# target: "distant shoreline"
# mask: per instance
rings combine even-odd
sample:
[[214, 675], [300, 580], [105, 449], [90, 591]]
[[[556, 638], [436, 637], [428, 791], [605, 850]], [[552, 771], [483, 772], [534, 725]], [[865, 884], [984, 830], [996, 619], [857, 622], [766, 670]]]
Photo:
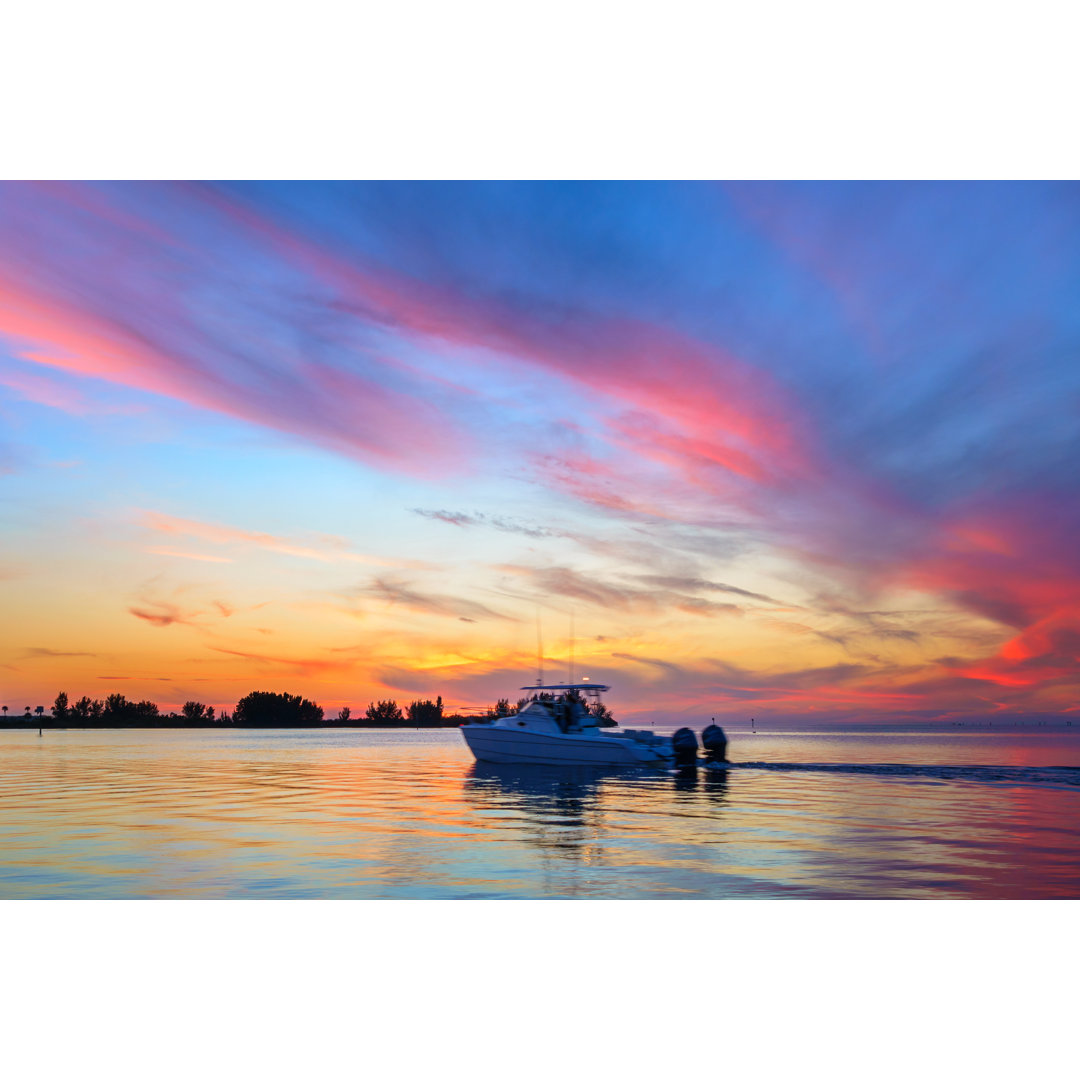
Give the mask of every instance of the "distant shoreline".
[[329, 720], [306, 723], [274, 724], [236, 724], [230, 721], [170, 722], [124, 724], [116, 723], [73, 724], [69, 722], [57, 722], [51, 718], [22, 717], [0, 721], [0, 730], [26, 730], [39, 729], [62, 730], [186, 730], [190, 729], [207, 730], [319, 730], [345, 728], [355, 729], [404, 730], [455, 728], [465, 723], [483, 721], [485, 717], [456, 717], [433, 723], [372, 723], [361, 720]]
[[[272, 724], [237, 724], [231, 721], [188, 721], [164, 717], [156, 723], [101, 723], [77, 724], [56, 721], [53, 717], [19, 717], [0, 720], [0, 730], [30, 731], [38, 729], [61, 730], [218, 730], [227, 731], [264, 730], [372, 730], [393, 731], [453, 729], [467, 723], [490, 722], [491, 716], [453, 716], [434, 722], [408, 723], [372, 723], [361, 718], [344, 721], [334, 719], [304, 723]], [[916, 722], [909, 724], [802, 725], [785, 723], [763, 724], [754, 729], [727, 721], [723, 724], [729, 736], [745, 737], [807, 734], [845, 736], [870, 735], [882, 736], [921, 735], [1073, 733], [1080, 734], [1080, 727], [1067, 720], [1032, 720], [1008, 722]], [[630, 720], [619, 726], [634, 727], [674, 728], [687, 723], [684, 717], [659, 722]]]

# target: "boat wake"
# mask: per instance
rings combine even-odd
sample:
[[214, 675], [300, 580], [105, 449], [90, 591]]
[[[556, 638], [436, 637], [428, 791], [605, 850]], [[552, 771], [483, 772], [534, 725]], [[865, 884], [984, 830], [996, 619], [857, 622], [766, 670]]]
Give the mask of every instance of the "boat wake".
[[863, 775], [931, 783], [969, 783], [981, 785], [1014, 786], [1038, 785], [1072, 789], [1080, 788], [1080, 766], [985, 766], [979, 765], [945, 766], [898, 764], [848, 764], [757, 762], [736, 762], [729, 765], [730, 769]]

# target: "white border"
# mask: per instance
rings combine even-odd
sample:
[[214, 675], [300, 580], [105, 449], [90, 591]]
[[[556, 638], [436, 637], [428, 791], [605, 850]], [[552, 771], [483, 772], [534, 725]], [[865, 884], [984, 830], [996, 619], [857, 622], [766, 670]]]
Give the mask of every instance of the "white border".
[[1066, 979], [1078, 960], [1071, 902], [455, 902], [94, 902], [7, 902], [8, 953], [0, 1005], [5, 1021], [5, 1072], [19, 1078], [104, 1072], [113, 1077], [364, 1076], [585, 1077], [656, 1077], [678, 1072], [766, 1077], [814, 1076], [849, 1077], [975, 1076], [981, 1078], [1053, 1075], [1071, 1052], [1073, 997]]
[[40, 0], [7, 12], [0, 92], [5, 103], [0, 176], [11, 178], [699, 178], [1077, 178], [1075, 8], [1064, 3], [1033, 0], [1021, 7], [956, 0], [869, 3], [846, 0], [633, 4], [596, 0], [551, 0], [547, 3], [310, 0], [302, 5], [213, 0], [148, 5], [134, 0]]

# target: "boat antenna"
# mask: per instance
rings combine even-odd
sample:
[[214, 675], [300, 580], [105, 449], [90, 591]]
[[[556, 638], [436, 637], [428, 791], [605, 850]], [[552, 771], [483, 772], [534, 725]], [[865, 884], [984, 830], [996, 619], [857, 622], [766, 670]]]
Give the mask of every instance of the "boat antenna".
[[538, 676], [537, 683], [538, 687], [543, 687], [543, 657], [542, 646], [541, 623], [539, 609], [537, 607], [536, 614], [537, 648]]
[[569, 684], [573, 687], [574, 681], [574, 612], [572, 607], [570, 610], [570, 630], [569, 653]]

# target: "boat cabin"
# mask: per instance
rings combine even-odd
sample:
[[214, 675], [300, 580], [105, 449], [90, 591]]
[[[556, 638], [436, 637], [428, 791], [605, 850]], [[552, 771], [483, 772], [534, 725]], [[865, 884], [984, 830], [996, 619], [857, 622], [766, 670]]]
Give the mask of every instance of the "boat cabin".
[[563, 733], [592, 733], [602, 725], [593, 707], [601, 702], [601, 694], [611, 688], [601, 684], [583, 683], [542, 685], [519, 688], [528, 695], [527, 702], [515, 716], [506, 718], [506, 726], [515, 726], [541, 730], [557, 730]]

